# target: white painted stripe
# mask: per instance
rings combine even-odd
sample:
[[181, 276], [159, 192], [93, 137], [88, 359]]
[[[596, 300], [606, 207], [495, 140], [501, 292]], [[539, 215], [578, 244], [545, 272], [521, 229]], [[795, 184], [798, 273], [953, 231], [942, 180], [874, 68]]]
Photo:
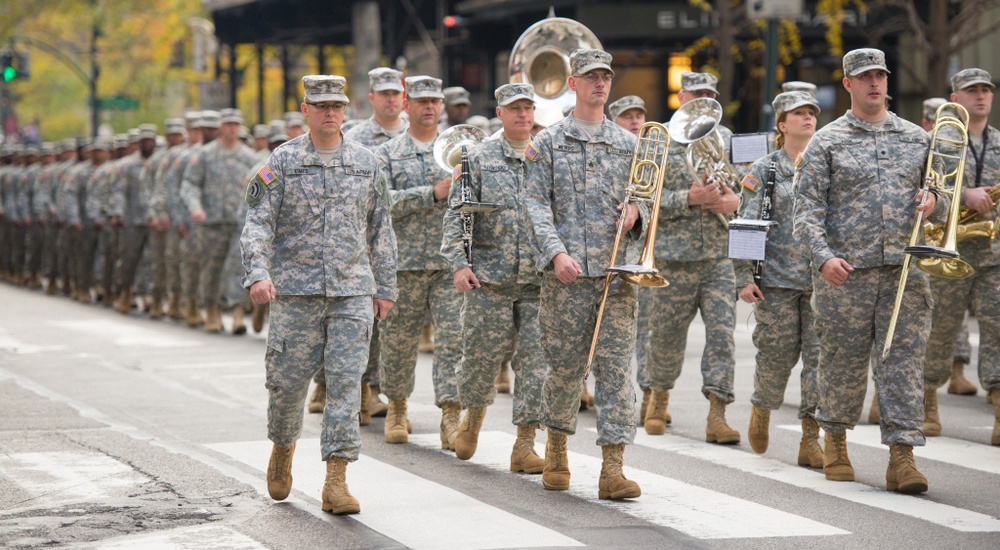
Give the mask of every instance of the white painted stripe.
[[241, 361], [219, 362], [188, 363], [174, 364], [153, 367], [156, 370], [174, 370], [197, 369], [209, 369], [222, 368], [241, 367], [258, 368], [263, 365], [263, 358], [259, 361]]
[[57, 452], [31, 452], [0, 455], [0, 475], [9, 479], [33, 497], [32, 502], [59, 503], [106, 499], [123, 495], [148, 479], [125, 464], [103, 454], [90, 451], [61, 451]]
[[190, 347], [203, 346], [202, 342], [196, 340], [179, 337], [167, 331], [150, 328], [137, 324], [130, 320], [96, 319], [69, 321], [52, 321], [47, 324], [58, 327], [94, 336], [104, 340], [109, 340], [119, 347], [167, 348]]
[[[935, 460], [962, 467], [994, 474], [1000, 474], [1000, 447], [992, 446], [985, 443], [979, 443], [945, 437], [927, 437], [925, 446], [914, 446], [914, 454], [916, 458]], [[849, 445], [856, 444], [871, 447], [882, 448], [888, 450], [888, 447], [882, 444], [880, 427], [873, 425], [860, 425], [848, 432], [847, 439]], [[797, 425], [782, 425], [778, 428], [801, 432], [801, 427]]]
[[[571, 538], [468, 496], [462, 493], [364, 455], [349, 466], [347, 480], [352, 493], [361, 503], [362, 513], [350, 517], [378, 532], [416, 550], [477, 549], [578, 546], [584, 545]], [[300, 439], [296, 446], [296, 459], [293, 464], [293, 486], [319, 501], [325, 478], [325, 463], [320, 461], [319, 439]], [[260, 471], [265, 472], [272, 445], [269, 441], [212, 444], [207, 447], [229, 456]], [[262, 479], [256, 486], [266, 493], [265, 484]]]
[[191, 527], [185, 527], [143, 535], [132, 535], [105, 540], [92, 547], [98, 550], [133, 550], [138, 547], [147, 550], [264, 550], [268, 548], [253, 539], [224, 526], [216, 525], [202, 525]]
[[48, 351], [58, 351], [66, 348], [64, 345], [36, 345], [21, 341], [11, 335], [5, 331], [0, 330], [0, 350], [7, 351], [11, 353], [20, 355], [33, 354]]
[[[591, 503], [606, 506], [657, 525], [667, 527], [697, 538], [716, 539], [838, 535], [848, 532], [832, 526], [742, 499], [627, 466], [624, 469], [625, 475], [639, 484], [642, 491], [641, 498], [623, 501], [599, 500], [597, 494], [602, 459], [570, 451], [568, 456], [571, 473], [570, 493]], [[480, 433], [476, 454], [469, 462], [496, 470], [509, 471], [509, 458], [515, 437], [505, 432], [484, 431]], [[410, 442], [427, 448], [440, 450], [439, 434], [417, 434], [410, 436]], [[524, 476], [541, 485], [541, 476]], [[545, 453], [540, 442], [536, 447], [536, 452]]]
[[920, 519], [959, 531], [968, 532], [1000, 532], [1000, 519], [979, 513], [935, 502], [918, 497], [889, 492], [882, 487], [872, 487], [860, 483], [827, 481], [821, 471], [795, 466], [737, 449], [704, 443], [673, 435], [655, 436], [639, 433], [634, 443], [647, 447], [675, 453], [820, 493], [830, 496]]

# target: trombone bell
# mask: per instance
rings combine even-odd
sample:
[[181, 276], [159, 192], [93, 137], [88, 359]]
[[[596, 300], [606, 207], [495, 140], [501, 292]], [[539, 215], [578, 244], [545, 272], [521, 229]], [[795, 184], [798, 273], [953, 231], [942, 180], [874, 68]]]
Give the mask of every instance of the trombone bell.
[[974, 274], [975, 270], [970, 264], [956, 257], [950, 258], [930, 257], [932, 258], [923, 258], [918, 261], [918, 268], [932, 276], [953, 279], [964, 279]]

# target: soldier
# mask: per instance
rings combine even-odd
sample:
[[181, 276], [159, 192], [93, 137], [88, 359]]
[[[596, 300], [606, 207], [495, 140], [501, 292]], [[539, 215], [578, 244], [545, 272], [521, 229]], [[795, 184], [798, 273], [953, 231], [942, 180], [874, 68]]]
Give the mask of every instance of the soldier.
[[[965, 366], [954, 360], [956, 339], [960, 333], [967, 309], [975, 310], [980, 332], [979, 371], [980, 382], [993, 399], [996, 420], [990, 444], [1000, 445], [1000, 386], [1000, 281], [1000, 245], [987, 234], [963, 238], [957, 243], [961, 259], [976, 269], [972, 276], [962, 279], [931, 277], [931, 288], [934, 306], [930, 336], [927, 342], [924, 377], [924, 396], [925, 416], [923, 431], [926, 436], [940, 436], [942, 428], [937, 405], [937, 391], [955, 371], [954, 365]], [[1000, 176], [1000, 131], [987, 123], [994, 95], [991, 76], [984, 69], [970, 68], [961, 70], [953, 76], [951, 100], [964, 106], [969, 114], [968, 134], [969, 138], [962, 194], [962, 203], [977, 214], [965, 227], [972, 229], [971, 223], [986, 221], [996, 224]]]
[[[854, 470], [847, 453], [846, 430], [854, 427], [862, 411], [871, 352], [882, 348], [913, 220], [914, 208], [938, 223], [944, 220], [949, 204], [948, 196], [920, 191], [929, 140], [924, 131], [887, 110], [885, 100], [889, 73], [883, 51], [867, 48], [850, 51], [843, 57], [844, 85], [851, 97], [851, 110], [816, 133], [802, 155], [795, 184], [794, 235], [812, 251], [814, 304], [820, 337], [819, 402], [816, 419], [825, 431], [824, 470], [827, 480], [854, 481]], [[911, 448], [926, 442], [922, 430], [923, 364], [931, 300], [927, 276], [915, 268], [909, 273], [891, 353], [886, 362], [874, 361], [881, 422], [882, 442], [891, 448], [886, 478], [887, 490], [911, 493], [927, 491], [927, 479], [916, 469]]]
[[[163, 300], [167, 293], [168, 280], [172, 283], [168, 315], [175, 319], [180, 317], [177, 274], [168, 267], [177, 263], [171, 255], [176, 253], [176, 243], [171, 229], [170, 216], [166, 210], [165, 197], [160, 188], [165, 185], [162, 167], [166, 158], [183, 145], [185, 139], [184, 118], [167, 118], [164, 124], [167, 147], [155, 152], [145, 165], [141, 174], [142, 188], [147, 190], [148, 204], [145, 215], [150, 228], [149, 243], [153, 266], [152, 302], [150, 312], [150, 319], [159, 319], [163, 314]], [[157, 196], [163, 202], [157, 203]], [[169, 278], [168, 273], [175, 276]]]
[[37, 289], [42, 288], [42, 281], [43, 257], [45, 253], [44, 242], [46, 227], [48, 223], [48, 210], [44, 196], [47, 191], [43, 175], [47, 168], [53, 165], [55, 158], [54, 144], [46, 142], [37, 147], [38, 151], [35, 162], [29, 168], [22, 181], [26, 188], [26, 206], [31, 218], [29, 226], [26, 264], [28, 279], [25, 284], [28, 288]]
[[390, 190], [393, 221], [399, 240], [398, 274], [399, 300], [396, 308], [380, 325], [380, 387], [390, 401], [384, 428], [385, 440], [389, 443], [404, 443], [408, 441], [407, 399], [412, 392], [419, 334], [428, 310], [432, 318], [436, 335], [433, 363], [435, 402], [442, 410], [440, 436], [442, 448], [453, 450], [461, 413], [456, 373], [461, 357], [461, 328], [458, 316], [463, 298], [455, 289], [448, 264], [439, 254], [442, 238], [442, 220], [452, 179], [436, 163], [432, 154], [443, 97], [440, 80], [426, 75], [406, 78], [407, 95], [403, 105], [409, 114], [410, 126], [406, 132], [379, 147], [376, 153]]
[[267, 473], [269, 495], [281, 501], [290, 493], [292, 457], [302, 424], [302, 408], [311, 378], [317, 369], [325, 370], [328, 389], [321, 439], [322, 458], [327, 464], [327, 476], [322, 492], [322, 510], [338, 514], [359, 513], [361, 504], [349, 493], [345, 478], [347, 463], [358, 459], [361, 441], [357, 418], [360, 408], [358, 388], [367, 359], [372, 318], [384, 319], [395, 301], [395, 241], [388, 206], [378, 189], [379, 169], [373, 154], [359, 144], [343, 141], [340, 128], [348, 98], [343, 92], [346, 81], [342, 76], [303, 76], [305, 94], [301, 109], [308, 119], [309, 133], [276, 149], [246, 190], [251, 207], [241, 241], [246, 274], [243, 281], [255, 303], [273, 302], [266, 365], [269, 394], [268, 432], [274, 444]]
[[[687, 165], [685, 145], [674, 139], [670, 144], [668, 164], [664, 181], [655, 256], [657, 269], [670, 275], [670, 291], [654, 292], [651, 317], [646, 369], [652, 392], [644, 420], [644, 429], [650, 435], [662, 435], [672, 418], [667, 410], [669, 394], [681, 372], [690, 324], [698, 311], [705, 323], [706, 341], [701, 362], [702, 392], [710, 403], [706, 431], [706, 441], [723, 444], [740, 443], [740, 433], [726, 423], [725, 407], [733, 401], [734, 368], [735, 284], [732, 262], [728, 257], [728, 232], [726, 223], [720, 223], [719, 215], [728, 215], [738, 210], [739, 198], [729, 186], [711, 178], [707, 181], [692, 181]], [[717, 78], [712, 74], [687, 72], [682, 74], [682, 86], [677, 96], [682, 106], [697, 98], [717, 98]], [[731, 132], [723, 127], [718, 127], [728, 147]]]
[[[55, 195], [56, 215], [61, 224], [58, 242], [57, 262], [59, 266], [61, 291], [64, 295], [78, 300], [77, 277], [80, 232], [73, 227], [69, 219], [74, 216], [79, 219], [79, 210], [76, 200], [76, 172], [92, 169], [91, 158], [91, 138], [82, 137], [75, 140], [76, 161], [64, 170], [57, 184]], [[91, 294], [87, 291], [87, 301], [89, 304]]]
[[93, 208], [88, 208], [88, 204], [94, 204], [89, 195], [97, 192], [97, 181], [111, 168], [110, 157], [114, 141], [109, 137], [101, 137], [94, 140], [89, 147], [89, 159], [79, 163], [79, 167], [66, 175], [64, 196], [65, 202], [61, 209], [68, 225], [73, 232], [69, 245], [73, 251], [70, 258], [74, 266], [76, 297], [79, 302], [90, 304], [92, 299], [91, 292], [94, 275], [99, 236], [105, 225], [105, 219]]
[[[463, 357], [458, 375], [459, 398], [467, 410], [456, 437], [455, 450], [459, 459], [468, 460], [475, 453], [480, 429], [488, 406], [492, 405], [496, 394], [495, 379], [501, 367], [496, 358], [514, 353], [513, 368], [518, 381], [513, 398], [513, 422], [518, 428], [518, 436], [511, 454], [510, 469], [515, 472], [541, 473], [545, 462], [534, 452], [535, 430], [542, 421], [542, 386], [545, 370], [538, 325], [540, 285], [534, 258], [530, 221], [526, 213], [524, 177], [527, 169], [524, 152], [531, 141], [530, 131], [534, 121], [534, 90], [529, 84], [506, 84], [496, 89], [497, 114], [504, 122], [504, 133], [475, 147], [468, 154], [472, 200], [498, 203], [500, 208], [497, 212], [475, 214], [471, 232], [471, 258], [467, 255], [462, 215], [452, 208], [445, 212], [441, 253], [452, 266], [454, 286], [465, 295], [462, 310]], [[463, 201], [462, 178], [452, 182], [449, 201], [454, 205]]]
[[444, 101], [445, 118], [438, 127], [438, 131], [442, 132], [448, 128], [457, 125], [466, 123], [469, 116], [470, 106], [471, 105], [470, 94], [467, 90], [459, 86], [454, 86], [443, 89]]
[[646, 116], [647, 112], [643, 99], [638, 96], [630, 95], [621, 98], [612, 103], [608, 106], [608, 110], [610, 117], [615, 123], [624, 128], [634, 135], [638, 135], [639, 128], [646, 122]]
[[[195, 153], [188, 163], [181, 186], [181, 196], [190, 214], [190, 220], [196, 227], [195, 235], [203, 264], [199, 284], [200, 299], [207, 312], [205, 331], [212, 333], [221, 332], [223, 328], [221, 317], [221, 279], [222, 269], [240, 219], [241, 206], [239, 200], [240, 193], [245, 189], [245, 174], [254, 165], [254, 155], [251, 149], [239, 142], [239, 133], [243, 120], [242, 113], [237, 109], [225, 109], [220, 114], [221, 127], [218, 139], [206, 144]], [[230, 305], [234, 316], [242, 316], [243, 304]]]
[[286, 132], [289, 136], [291, 140], [301, 135], [305, 132], [305, 123], [302, 113], [295, 111], [286, 112], [283, 118], [286, 125]]
[[46, 284], [45, 294], [54, 295], [58, 289], [58, 281], [63, 272], [59, 260], [59, 240], [65, 226], [64, 221], [59, 217], [57, 200], [60, 182], [66, 171], [76, 162], [76, 141], [72, 138], [61, 141], [58, 146], [56, 162], [51, 165], [40, 185], [41, 189], [40, 207], [45, 211], [47, 220], [44, 246], [46, 255], [44, 265]]
[[756, 262], [742, 260], [734, 262], [739, 298], [753, 305], [756, 322], [753, 338], [757, 351], [748, 439], [754, 452], [763, 453], [768, 449], [770, 411], [780, 408], [790, 374], [801, 356], [803, 364], [801, 375], [801, 397], [798, 415], [802, 425], [802, 435], [798, 455], [798, 465], [819, 468], [823, 467], [823, 453], [819, 443], [819, 427], [815, 419], [818, 396], [816, 385], [819, 344], [811, 305], [812, 287], [809, 250], [792, 236], [793, 195], [792, 186], [796, 160], [815, 131], [819, 106], [814, 97], [805, 92], [785, 92], [776, 96], [772, 103], [776, 119], [776, 144], [779, 150], [756, 161], [743, 181], [740, 218], [762, 219], [765, 205], [769, 214], [768, 219], [777, 223], [768, 230], [765, 259], [758, 273]]
[[271, 151], [268, 146], [268, 139], [270, 132], [270, 126], [263, 124], [255, 124], [252, 130], [253, 144], [253, 148], [258, 157], [265, 161], [270, 155]]
[[[587, 356], [596, 323], [596, 311], [604, 293], [605, 275], [617, 231], [628, 232], [619, 258], [634, 260], [638, 255], [637, 242], [643, 227], [638, 206], [623, 203], [636, 138], [603, 116], [614, 73], [611, 68], [612, 56], [603, 50], [579, 49], [570, 54], [569, 88], [577, 93], [573, 113], [539, 133], [524, 154], [530, 162], [527, 177], [527, 207], [539, 249], [535, 267], [543, 271], [540, 300], [541, 341], [548, 364], [544, 384], [544, 424], [548, 429], [542, 484], [548, 490], [568, 490], [570, 475], [567, 454], [567, 436], [575, 433], [582, 380], [587, 376]], [[615, 276], [611, 281], [594, 366], [598, 439], [604, 457], [597, 495], [602, 499], [637, 498], [642, 493], [638, 484], [622, 475], [624, 446], [631, 443], [635, 437], [634, 392], [629, 369], [635, 342], [636, 287]], [[617, 220], [622, 219], [622, 227], [615, 229]], [[617, 212], [626, 209], [621, 219]]]
[[937, 110], [949, 100], [942, 98], [930, 98], [923, 101], [923, 113], [921, 122], [921, 126], [925, 132], [931, 132], [935, 124], [937, 116]]

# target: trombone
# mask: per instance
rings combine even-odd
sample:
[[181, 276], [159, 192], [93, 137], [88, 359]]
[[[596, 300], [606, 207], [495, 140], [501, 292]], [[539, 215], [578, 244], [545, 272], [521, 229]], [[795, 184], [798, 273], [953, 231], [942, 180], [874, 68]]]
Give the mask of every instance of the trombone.
[[[616, 274], [629, 283], [647, 287], [660, 288], [668, 286], [669, 282], [659, 274], [654, 265], [655, 243], [663, 184], [670, 142], [669, 132], [663, 124], [648, 121], [639, 128], [638, 141], [633, 154], [624, 204], [619, 220], [603, 291], [584, 375], [584, 381], [589, 374], [595, 356], [602, 321], [612, 279]], [[652, 210], [643, 247], [637, 264], [615, 265], [623, 233], [623, 224], [629, 204], [649, 201]]]
[[[969, 277], [974, 273], [974, 268], [958, 257], [956, 236], [961, 207], [961, 192], [968, 146], [968, 112], [958, 103], [946, 103], [937, 109], [937, 119], [931, 133], [931, 142], [921, 189], [924, 193], [921, 204], [925, 201], [930, 188], [940, 189], [951, 194], [952, 198], [944, 235], [941, 240], [942, 246], [918, 245], [917, 242], [922, 233], [922, 212], [918, 212], [905, 253], [893, 309], [887, 331], [880, 361], [885, 362], [889, 355], [908, 277], [912, 257], [918, 257], [917, 267], [933, 276], [958, 279]], [[954, 170], [939, 173], [936, 166], [944, 167], [948, 159], [956, 161]], [[951, 129], [959, 135], [959, 139], [940, 135], [944, 129]], [[951, 190], [945, 190], [948, 179], [954, 181]], [[959, 115], [944, 114], [949, 108]], [[956, 152], [945, 152], [946, 147], [951, 147]]]

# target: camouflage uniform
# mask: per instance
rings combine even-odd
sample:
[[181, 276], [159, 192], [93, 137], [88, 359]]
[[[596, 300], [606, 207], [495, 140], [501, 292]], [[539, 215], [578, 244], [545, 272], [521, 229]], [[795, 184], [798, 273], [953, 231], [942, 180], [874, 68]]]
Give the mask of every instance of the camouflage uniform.
[[[636, 145], [636, 137], [606, 118], [591, 140], [586, 140], [572, 115], [538, 133], [528, 153], [527, 206], [537, 241], [536, 268], [543, 270], [540, 308], [541, 341], [548, 364], [544, 385], [545, 425], [558, 434], [575, 434], [581, 391], [590, 346], [616, 231], [617, 207], [624, 199], [632, 153]], [[593, 370], [596, 379], [595, 400], [597, 411], [598, 445], [630, 444], [635, 438], [634, 393], [630, 372], [636, 332], [637, 299], [635, 286], [613, 276], [603, 319]], [[617, 262], [634, 262], [638, 257], [645, 210], [640, 208], [640, 219], [628, 235], [623, 236]], [[564, 284], [556, 278], [551, 264], [554, 257], [564, 251], [581, 265], [582, 272], [573, 284]]]
[[[775, 159], [777, 164], [772, 197], [771, 220], [778, 222], [768, 230], [766, 251], [761, 284], [764, 301], [756, 302], [754, 312], [757, 323], [753, 333], [753, 341], [757, 349], [752, 404], [760, 409], [777, 410], [781, 405], [790, 374], [801, 355], [803, 366], [800, 377], [801, 391], [799, 418], [814, 418], [818, 400], [817, 371], [819, 356], [819, 342], [814, 325], [814, 314], [811, 306], [812, 286], [809, 248], [793, 238], [793, 202], [792, 183], [795, 171], [794, 160], [782, 149], [755, 162], [749, 173], [756, 183], [755, 189], [743, 186], [740, 213], [741, 218], [760, 219], [770, 162]], [[734, 262], [737, 289], [753, 283], [754, 261], [738, 260]]]
[[268, 436], [279, 447], [289, 447], [301, 433], [303, 405], [310, 379], [320, 367], [326, 372], [327, 388], [321, 443], [323, 461], [336, 457], [357, 460], [362, 440], [357, 419], [360, 409], [360, 380], [367, 356], [373, 313], [372, 298], [395, 300], [395, 240], [387, 206], [375, 189], [379, 170], [373, 155], [361, 146], [343, 141], [338, 158], [324, 166], [308, 134], [289, 141], [274, 151], [266, 164], [275, 177], [258, 205], [250, 209], [241, 240], [246, 275], [242, 282], [247, 289], [256, 281], [273, 280], [277, 295], [271, 306], [266, 366], [269, 395]]
[[[879, 128], [848, 112], [816, 133], [804, 151], [795, 183], [794, 236], [810, 248], [815, 270], [834, 257], [842, 258], [854, 268], [843, 285], [834, 289], [816, 270], [813, 274], [814, 300], [820, 338], [819, 397], [817, 420], [826, 433], [841, 434], [855, 425], [862, 411], [870, 354], [882, 349], [913, 221], [914, 198], [922, 180], [929, 139], [922, 129], [890, 113]], [[923, 363], [932, 303], [926, 274], [916, 269], [910, 270], [891, 352], [886, 363], [874, 362], [883, 444], [923, 445]], [[939, 196], [931, 220], [943, 222], [950, 202], [946, 194]]]
[[147, 213], [151, 189], [148, 184], [148, 180], [143, 180], [141, 176], [149, 164], [149, 159], [144, 158], [138, 151], [122, 159], [118, 166], [118, 172], [108, 197], [108, 212], [111, 217], [121, 217], [123, 221], [117, 267], [117, 285], [123, 292], [131, 289], [135, 281], [137, 270], [149, 237], [149, 229]]
[[[513, 424], [520, 426], [536, 426], [542, 422], [542, 389], [545, 367], [540, 341], [538, 318], [539, 312], [540, 278], [534, 264], [533, 237], [525, 208], [525, 176], [527, 168], [522, 151], [515, 151], [503, 136], [478, 145], [469, 153], [470, 183], [474, 200], [501, 204], [500, 209], [492, 213], [475, 213], [473, 228], [473, 266], [468, 263], [462, 240], [463, 226], [460, 213], [449, 208], [444, 215], [444, 237], [441, 253], [456, 272], [464, 268], [471, 268], [482, 286], [463, 293], [462, 318], [463, 354], [458, 373], [458, 390], [463, 406], [481, 410], [493, 404], [496, 395], [495, 380], [501, 368], [498, 357], [516, 352], [512, 364], [516, 379], [513, 397]], [[453, 181], [449, 202], [454, 205], [461, 202], [461, 178]]]
[[344, 139], [350, 141], [356, 142], [374, 151], [381, 145], [394, 137], [406, 132], [409, 126], [408, 120], [400, 118], [400, 126], [389, 133], [376, 122], [374, 115], [366, 120], [356, 125], [344, 134]]
[[179, 225], [190, 227], [190, 214], [180, 196], [180, 191], [185, 169], [191, 158], [202, 145], [198, 144], [188, 144], [170, 149], [165, 154], [157, 168], [156, 184], [151, 206], [163, 217], [171, 219], [174, 229], [168, 242], [168, 258], [167, 275], [168, 285], [171, 291], [176, 292], [185, 300], [197, 300], [198, 281], [200, 270], [200, 256], [195, 237], [189, 233], [183, 237], [176, 230]]

